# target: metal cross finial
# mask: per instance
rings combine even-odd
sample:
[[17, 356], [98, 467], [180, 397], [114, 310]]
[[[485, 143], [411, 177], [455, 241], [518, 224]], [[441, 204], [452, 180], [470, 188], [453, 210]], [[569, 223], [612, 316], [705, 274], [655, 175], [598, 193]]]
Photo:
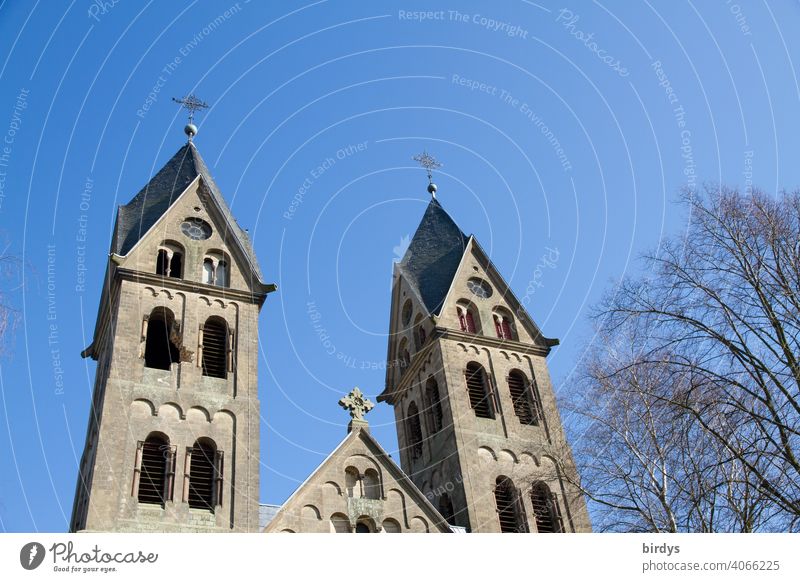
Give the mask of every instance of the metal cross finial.
[[426, 169], [428, 178], [430, 183], [432, 183], [432, 170], [442, 167], [442, 164], [432, 156], [427, 153], [427, 151], [422, 151], [424, 152], [413, 157], [413, 160], [417, 161], [422, 167]]
[[184, 130], [190, 140], [197, 132], [197, 128], [193, 122], [195, 112], [203, 109], [207, 109], [210, 105], [199, 99], [192, 93], [181, 99], [173, 98], [171, 99], [189, 111], [188, 122]]
[[373, 403], [365, 397], [358, 387], [355, 387], [349, 394], [339, 400], [339, 405], [343, 408], [349, 411], [351, 418], [354, 420], [364, 421], [364, 415], [370, 411], [374, 407], [374, 403]]

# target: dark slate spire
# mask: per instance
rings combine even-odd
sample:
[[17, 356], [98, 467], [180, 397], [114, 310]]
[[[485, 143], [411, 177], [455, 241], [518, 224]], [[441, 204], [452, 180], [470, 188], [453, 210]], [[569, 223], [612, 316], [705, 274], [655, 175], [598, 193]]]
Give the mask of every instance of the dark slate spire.
[[441, 308], [461, 260], [469, 238], [460, 229], [434, 197], [429, 204], [423, 217], [400, 264], [400, 268], [411, 286], [415, 288], [430, 314], [438, 314]]
[[193, 180], [200, 175], [228, 224], [223, 236], [227, 241], [229, 233], [240, 243], [245, 254], [259, 280], [263, 280], [249, 236], [237, 223], [195, 145], [190, 141], [180, 148], [177, 152], [128, 204], [119, 207], [111, 251], [116, 254], [126, 255], [172, 205]]

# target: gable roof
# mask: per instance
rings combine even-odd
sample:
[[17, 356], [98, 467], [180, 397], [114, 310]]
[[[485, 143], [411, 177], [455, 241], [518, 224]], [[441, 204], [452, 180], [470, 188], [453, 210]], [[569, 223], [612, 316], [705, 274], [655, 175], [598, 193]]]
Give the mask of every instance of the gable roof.
[[188, 141], [150, 180], [128, 203], [119, 207], [111, 249], [112, 253], [123, 256], [128, 254], [175, 202], [191, 183], [199, 176], [208, 189], [212, 199], [225, 220], [226, 229], [222, 236], [228, 243], [230, 233], [240, 246], [259, 281], [263, 283], [263, 277], [248, 234], [237, 223], [195, 145]]
[[419, 297], [430, 314], [438, 314], [460, 263], [469, 239], [460, 229], [434, 197], [429, 204], [405, 254], [399, 265], [399, 269]]
[[367, 428], [354, 427], [340, 443], [288, 498], [273, 515], [270, 510], [265, 510], [269, 514], [269, 519], [264, 528], [268, 528], [272, 523], [278, 523], [278, 519], [285, 511], [290, 510], [293, 500], [301, 494], [338, 452], [357, 440], [361, 440], [380, 463], [403, 489], [405, 493], [414, 498], [419, 505], [426, 510], [431, 521], [431, 527], [443, 532], [451, 533], [453, 531], [439, 511], [434, 507], [428, 498], [424, 495], [371, 434]]

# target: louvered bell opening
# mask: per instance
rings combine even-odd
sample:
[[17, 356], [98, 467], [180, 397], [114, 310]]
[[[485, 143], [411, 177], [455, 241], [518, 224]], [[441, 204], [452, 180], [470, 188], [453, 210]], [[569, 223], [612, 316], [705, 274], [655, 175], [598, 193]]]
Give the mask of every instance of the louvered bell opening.
[[203, 327], [203, 375], [218, 378], [226, 378], [227, 344], [227, 329], [225, 325], [220, 322], [214, 321], [209, 321]]
[[485, 378], [483, 370], [480, 366], [469, 364], [466, 373], [466, 380], [471, 407], [474, 409], [476, 416], [484, 418], [492, 418], [489, 400], [489, 395], [486, 389]]
[[509, 388], [515, 412], [521, 424], [528, 425], [532, 425], [536, 424], [536, 420], [532, 410], [530, 398], [527, 392], [525, 380], [520, 374], [512, 373], [508, 379]]
[[418, 409], [415, 403], [412, 403], [409, 408], [409, 417], [408, 421], [409, 425], [411, 450], [412, 458], [419, 458], [422, 454], [422, 435], [421, 426]]
[[138, 501], [141, 503], [164, 505], [165, 476], [166, 460], [166, 451], [165, 446], [159, 442], [150, 441], [143, 444], [142, 449], [141, 469], [138, 492]]
[[501, 533], [518, 533], [519, 529], [514, 497], [514, 492], [507, 482], [499, 482], [495, 488], [495, 496], [500, 526]]
[[545, 487], [539, 486], [534, 486], [531, 495], [532, 505], [536, 519], [537, 529], [538, 533], [554, 533], [559, 532], [554, 514], [554, 510], [549, 492]]
[[213, 490], [214, 486], [214, 462], [215, 452], [213, 447], [206, 445], [196, 445], [192, 448], [191, 455], [191, 461], [189, 485], [189, 506], [192, 508], [212, 510], [214, 506]]

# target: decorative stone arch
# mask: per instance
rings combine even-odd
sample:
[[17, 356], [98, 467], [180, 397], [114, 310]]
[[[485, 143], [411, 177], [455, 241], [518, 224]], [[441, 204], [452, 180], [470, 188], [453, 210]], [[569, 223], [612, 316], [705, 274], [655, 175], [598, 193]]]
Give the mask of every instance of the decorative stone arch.
[[184, 271], [185, 267], [185, 249], [183, 245], [173, 240], [164, 240], [158, 245], [157, 249], [156, 258], [155, 273], [164, 277], [183, 279], [185, 275]]
[[332, 514], [329, 520], [330, 528], [330, 533], [352, 533], [352, 527], [349, 518], [342, 513], [338, 512]]
[[166, 418], [171, 418], [175, 420], [185, 420], [185, 414], [180, 405], [174, 402], [165, 402], [158, 407], [157, 417]]
[[131, 416], [150, 417], [156, 415], [156, 409], [154, 403], [148, 399], [142, 398], [137, 398], [131, 402], [130, 409]]
[[190, 422], [198, 422], [207, 423], [211, 422], [211, 418], [210, 414], [207, 409], [201, 406], [193, 406], [187, 411], [186, 415], [186, 419]]
[[515, 319], [512, 313], [505, 306], [497, 305], [492, 310], [492, 319], [494, 324], [496, 336], [501, 339], [512, 341], [518, 341], [519, 337], [517, 331]]
[[482, 327], [481, 323], [480, 312], [475, 304], [471, 301], [465, 298], [457, 299], [456, 306], [456, 314], [459, 327], [462, 332], [482, 335]]
[[201, 282], [208, 285], [213, 285], [221, 287], [229, 287], [230, 281], [231, 266], [232, 262], [229, 254], [221, 249], [210, 249], [205, 254], [203, 260], [201, 276]]
[[383, 533], [401, 533], [402, 531], [400, 523], [396, 520], [392, 518], [387, 518], [383, 520], [381, 529]]

